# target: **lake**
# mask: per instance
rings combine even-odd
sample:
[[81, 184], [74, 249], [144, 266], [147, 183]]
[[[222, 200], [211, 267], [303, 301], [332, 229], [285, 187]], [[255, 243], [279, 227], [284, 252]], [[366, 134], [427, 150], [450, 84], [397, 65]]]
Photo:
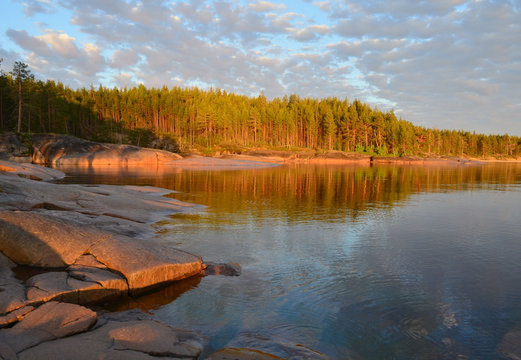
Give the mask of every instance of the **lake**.
[[207, 261], [240, 263], [243, 269], [240, 277], [211, 276], [189, 279], [114, 307], [118, 309], [138, 307], [151, 312], [158, 319], [177, 328], [193, 329], [206, 337], [208, 345], [205, 355], [226, 346], [247, 346], [252, 343], [265, 343], [266, 348], [276, 353], [278, 349], [270, 339], [282, 339], [309, 347], [337, 359], [480, 359], [503, 358], [498, 346], [509, 331], [521, 329], [521, 164], [494, 164], [481, 166], [435, 167], [290, 165], [263, 169], [226, 171], [175, 170], [160, 173], [111, 170], [67, 170], [69, 183], [142, 184], [174, 189], [173, 198], [206, 206], [198, 212], [173, 215], [155, 225], [158, 239], [165, 244], [199, 254]]

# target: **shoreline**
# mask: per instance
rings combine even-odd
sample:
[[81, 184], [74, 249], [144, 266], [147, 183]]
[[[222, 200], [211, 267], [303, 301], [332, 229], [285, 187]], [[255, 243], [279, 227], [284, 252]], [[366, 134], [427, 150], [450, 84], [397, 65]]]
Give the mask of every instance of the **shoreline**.
[[[252, 352], [260, 359], [271, 359], [277, 356], [254, 349], [255, 343], [247, 348], [224, 347], [205, 355], [208, 340], [192, 330], [176, 329], [137, 309], [112, 312], [109, 304], [130, 300], [141, 294], [159, 290], [174, 284], [180, 284], [181, 289], [205, 276], [240, 276], [241, 265], [204, 262], [199, 256], [165, 245], [153, 239], [158, 227], [151, 227], [168, 214], [190, 212], [202, 206], [165, 197], [171, 190], [149, 186], [115, 185], [90, 185], [60, 184], [49, 182], [65, 177], [62, 171], [33, 164], [23, 164], [0, 160], [0, 276], [2, 283], [0, 294], [0, 357], [5, 359], [76, 358], [84, 359], [97, 358], [137, 360], [163, 358], [199, 359], [201, 354], [211, 360], [238, 359], [251, 359]], [[290, 357], [324, 360], [328, 357], [302, 345], [284, 343], [284, 352]], [[283, 340], [273, 338], [273, 344]]]

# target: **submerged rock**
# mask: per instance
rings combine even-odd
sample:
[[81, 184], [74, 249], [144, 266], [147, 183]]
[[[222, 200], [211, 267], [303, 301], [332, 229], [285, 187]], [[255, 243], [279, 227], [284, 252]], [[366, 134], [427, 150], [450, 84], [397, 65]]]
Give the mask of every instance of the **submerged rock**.
[[498, 350], [502, 353], [509, 359], [517, 360], [521, 360], [521, 330], [512, 330], [505, 335], [502, 340], [499, 346]]
[[206, 275], [217, 275], [234, 276], [238, 276], [241, 274], [242, 270], [241, 266], [236, 263], [220, 263], [206, 262], [204, 265], [205, 268], [203, 274]]
[[229, 360], [234, 359], [238, 360], [261, 359], [292, 359], [325, 360], [330, 358], [321, 353], [300, 344], [289, 341], [281, 337], [274, 333], [253, 331], [242, 331], [222, 349], [211, 355], [208, 359], [215, 360]]

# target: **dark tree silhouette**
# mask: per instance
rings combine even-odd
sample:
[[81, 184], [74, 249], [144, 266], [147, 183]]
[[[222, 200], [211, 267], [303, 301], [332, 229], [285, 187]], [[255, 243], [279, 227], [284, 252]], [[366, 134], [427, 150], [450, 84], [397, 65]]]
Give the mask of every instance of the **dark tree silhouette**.
[[34, 81], [34, 76], [28, 68], [28, 65], [20, 61], [16, 61], [14, 64], [13, 69], [10, 73], [14, 78], [18, 86], [18, 111], [17, 132], [19, 133], [21, 132], [22, 116], [22, 83], [27, 80]]

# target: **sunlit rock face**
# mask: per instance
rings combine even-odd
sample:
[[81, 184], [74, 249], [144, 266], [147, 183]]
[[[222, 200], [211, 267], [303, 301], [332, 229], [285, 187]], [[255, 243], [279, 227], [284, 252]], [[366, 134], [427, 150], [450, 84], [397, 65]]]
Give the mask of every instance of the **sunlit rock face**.
[[128, 145], [98, 143], [80, 139], [72, 136], [60, 135], [34, 135], [32, 138], [32, 161], [37, 164], [60, 165], [96, 166], [101, 165], [115, 165], [122, 166], [139, 164], [143, 165], [156, 166], [167, 162], [182, 159], [180, 155], [171, 152]]

